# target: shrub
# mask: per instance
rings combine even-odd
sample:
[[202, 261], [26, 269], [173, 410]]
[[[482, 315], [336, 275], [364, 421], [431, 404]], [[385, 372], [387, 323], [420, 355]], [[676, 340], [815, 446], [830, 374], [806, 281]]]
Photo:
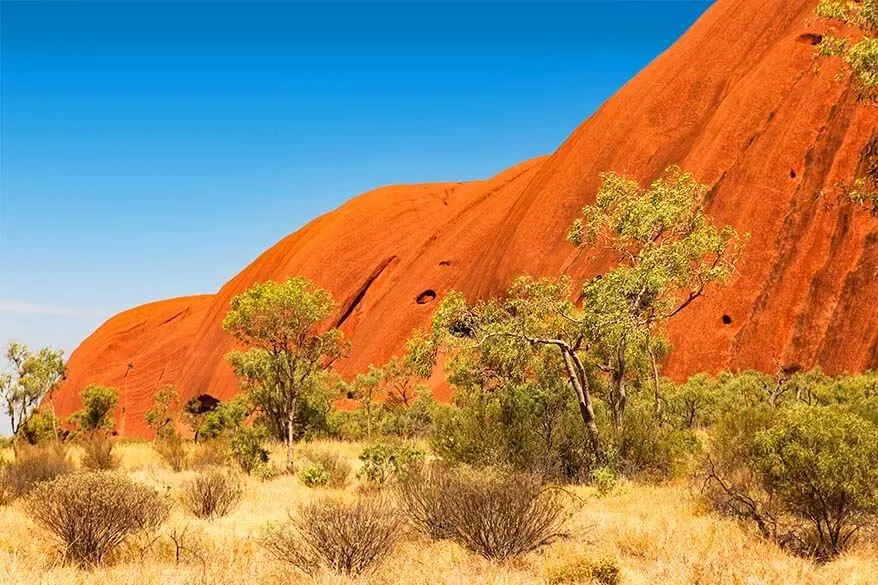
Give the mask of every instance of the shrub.
[[302, 456], [311, 463], [301, 470], [304, 476], [306, 469], [312, 469], [308, 473], [316, 479], [321, 475], [326, 477], [322, 482], [318, 482], [313, 485], [326, 485], [333, 488], [345, 488], [352, 472], [352, 467], [349, 461], [341, 455], [329, 450], [310, 447], [301, 451]]
[[633, 395], [630, 400], [623, 417], [623, 427], [617, 431], [610, 428], [605, 429], [611, 453], [610, 463], [619, 474], [629, 478], [644, 479], [664, 479], [673, 475], [686, 455], [695, 451], [698, 445], [692, 432], [687, 429], [680, 429], [658, 419], [654, 416], [651, 404], [644, 400], [642, 395]]
[[109, 470], [117, 468], [119, 464], [119, 459], [113, 452], [113, 445], [109, 439], [104, 435], [100, 433], [91, 433], [83, 438], [80, 442], [84, 452], [81, 462], [83, 467], [91, 471]]
[[606, 496], [615, 491], [618, 486], [618, 478], [615, 472], [612, 468], [606, 466], [602, 466], [592, 470], [592, 484], [596, 489], [598, 496]]
[[396, 486], [396, 493], [408, 517], [417, 529], [433, 540], [438, 540], [452, 537], [447, 508], [446, 496], [454, 486], [454, 475], [450, 470], [436, 465], [431, 465], [405, 476]]
[[160, 438], [153, 444], [153, 448], [173, 472], [180, 472], [188, 466], [188, 455], [184, 441], [176, 434], [170, 434]]
[[299, 476], [303, 484], [309, 487], [325, 486], [330, 482], [330, 474], [320, 463], [307, 463], [300, 471]]
[[32, 445], [44, 444], [62, 439], [66, 436], [67, 432], [61, 428], [61, 422], [50, 409], [43, 412], [34, 412], [19, 428], [16, 437], [23, 440]]
[[261, 430], [251, 427], [246, 427], [242, 426], [237, 429], [229, 443], [229, 447], [231, 455], [234, 460], [246, 474], [250, 474], [258, 465], [268, 463], [269, 452], [262, 446], [263, 436]]
[[383, 486], [406, 475], [416, 466], [424, 461], [425, 455], [423, 451], [413, 446], [401, 443], [378, 443], [367, 446], [358, 457], [364, 463], [357, 475], [378, 486]]
[[215, 467], [219, 467], [227, 465], [230, 459], [229, 446], [226, 442], [219, 439], [211, 439], [196, 444], [189, 459], [190, 467], [197, 469]]
[[70, 416], [77, 424], [79, 431], [88, 432], [102, 430], [109, 430], [113, 428], [114, 422], [111, 416], [114, 409], [118, 402], [118, 390], [113, 387], [107, 387], [94, 384], [85, 387], [81, 393], [81, 400], [84, 408]]
[[544, 487], [535, 477], [517, 474], [487, 476], [483, 474], [467, 475], [448, 469], [434, 468], [427, 473], [414, 474], [402, 482], [399, 491], [408, 515], [417, 526], [434, 538], [448, 537], [464, 547], [489, 559], [506, 559], [530, 552], [550, 543], [563, 536], [562, 528], [568, 517], [567, 507], [564, 500], [568, 495], [563, 490]]
[[292, 564], [306, 573], [315, 574], [323, 567], [345, 575], [357, 575], [369, 571], [391, 553], [400, 535], [401, 522], [398, 515], [382, 498], [362, 497], [352, 502], [325, 500], [316, 502], [303, 507], [297, 515], [285, 523], [272, 526], [265, 532], [262, 541], [269, 553], [278, 560]]
[[572, 561], [562, 562], [547, 565], [545, 572], [547, 585], [573, 585], [583, 583], [593, 583], [599, 585], [618, 585], [621, 581], [621, 572], [617, 562], [609, 558], [594, 560], [584, 557], [579, 557]]
[[71, 473], [76, 469], [67, 456], [65, 449], [59, 443], [47, 446], [19, 446], [14, 460], [5, 466], [2, 470], [2, 484], [9, 498], [25, 495], [39, 483], [51, 480], [59, 476]]
[[139, 532], [157, 528], [166, 520], [170, 509], [169, 502], [151, 489], [112, 472], [89, 472], [66, 475], [39, 485], [30, 493], [25, 502], [25, 511], [30, 517], [49, 531], [58, 540], [67, 559], [79, 564], [96, 565], [103, 563], [125, 539]]
[[430, 444], [434, 453], [451, 462], [483, 467], [499, 467], [512, 471], [535, 475], [550, 481], [575, 482], [585, 479], [596, 461], [576, 403], [565, 381], [546, 368], [536, 380], [502, 385], [496, 388], [483, 386], [481, 378], [474, 383], [459, 379], [466, 368], [459, 366], [456, 378], [460, 384], [452, 407], [437, 407], [433, 413], [434, 432]]
[[720, 432], [708, 463], [704, 493], [720, 512], [744, 518], [755, 523], [762, 534], [794, 552], [824, 560], [836, 557], [845, 550], [857, 532], [878, 519], [878, 426], [858, 416], [835, 407], [810, 407], [801, 405], [785, 410], [773, 417], [763, 417], [763, 429], [748, 438], [732, 432]]
[[182, 484], [180, 498], [184, 506], [197, 517], [211, 519], [225, 516], [235, 508], [240, 501], [244, 493], [244, 487], [241, 481], [233, 472], [216, 469], [209, 469], [198, 473], [191, 479]]

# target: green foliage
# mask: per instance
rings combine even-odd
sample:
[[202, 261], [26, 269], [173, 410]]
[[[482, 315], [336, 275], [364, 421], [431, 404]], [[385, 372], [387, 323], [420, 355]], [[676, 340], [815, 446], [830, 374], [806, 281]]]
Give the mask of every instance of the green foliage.
[[338, 308], [330, 293], [317, 287], [303, 277], [293, 277], [281, 283], [269, 281], [257, 284], [232, 299], [230, 311], [223, 320], [223, 328], [234, 335], [237, 340], [250, 348], [244, 352], [236, 351], [229, 354], [228, 358], [249, 396], [264, 417], [273, 433], [287, 442], [288, 465], [292, 465], [292, 446], [295, 436], [297, 402], [300, 396], [321, 382], [320, 374], [332, 360], [342, 356], [348, 347], [337, 327], [323, 330], [321, 326]]
[[230, 454], [235, 461], [245, 473], [250, 474], [258, 466], [268, 463], [268, 458], [269, 454], [267, 450], [263, 445], [264, 435], [260, 428], [241, 426], [234, 432], [229, 443]]
[[[412, 399], [410, 396], [408, 405], [388, 400], [372, 406], [371, 414], [373, 435], [379, 437], [413, 439], [426, 437], [432, 433], [435, 414], [440, 407], [434, 399], [430, 390], [425, 387], [418, 390], [417, 398]], [[367, 411], [362, 408], [351, 411], [332, 410], [327, 419], [327, 436], [356, 441], [366, 439], [368, 434]]]
[[52, 411], [48, 409], [42, 412], [34, 412], [23, 424], [19, 426], [17, 437], [32, 445], [44, 444], [54, 441], [63, 439], [66, 433], [61, 427], [61, 422]]
[[846, 0], [821, 0], [816, 11], [818, 16], [834, 21], [851, 25], [859, 29], [863, 33], [861, 38], [826, 36], [818, 47], [818, 55], [841, 57], [850, 69], [856, 82], [860, 88], [864, 99], [875, 99], [878, 95], [878, 40], [875, 36], [878, 31], [878, 0], [864, 0], [857, 2]]
[[25, 345], [12, 341], [7, 345], [5, 356], [9, 365], [8, 370], [0, 372], [0, 396], [4, 403], [5, 410], [10, 422], [13, 435], [17, 435], [21, 426], [30, 419], [39, 404], [63, 378], [66, 369], [62, 351], [43, 348], [37, 353], [31, 352]]
[[352, 472], [352, 467], [348, 460], [336, 452], [329, 449], [310, 447], [301, 450], [301, 454], [308, 462], [301, 470], [300, 477], [305, 485], [312, 487], [318, 485], [325, 485], [329, 487], [341, 489], [345, 487]]
[[383, 486], [404, 477], [425, 460], [425, 452], [412, 445], [401, 443], [375, 443], [364, 448], [359, 457], [362, 464], [357, 476], [377, 486]]
[[501, 377], [501, 372], [472, 369], [466, 361], [456, 360], [449, 364], [450, 378], [457, 386], [453, 406], [436, 410], [435, 429], [430, 441], [432, 450], [448, 461], [484, 467], [495, 467], [532, 474], [554, 481], [578, 481], [584, 479], [596, 462], [576, 404], [551, 352], [544, 350], [533, 359], [521, 362]]
[[175, 432], [173, 425], [172, 410], [177, 404], [179, 400], [176, 387], [171, 384], [165, 384], [154, 394], [152, 408], [145, 413], [145, 418], [149, 427], [153, 430], [156, 439], [162, 439]]
[[[441, 303], [433, 321], [433, 348], [444, 347], [454, 360], [460, 360], [466, 365], [454, 367], [453, 384], [460, 386], [472, 378], [495, 389], [508, 385], [533, 384], [527, 367], [546, 358], [535, 358], [535, 352], [553, 352], [557, 369], [567, 381], [589, 439], [593, 459], [599, 460], [605, 457], [596, 417], [598, 398], [607, 408], [615, 435], [622, 433], [630, 389], [644, 389], [647, 379], [657, 380], [657, 357], [668, 350], [664, 330], [666, 322], [703, 295], [709, 285], [726, 282], [733, 273], [742, 239], [731, 227], [717, 227], [703, 209], [707, 187], [696, 182], [692, 176], [673, 167], [647, 188], [614, 173], [605, 173], [594, 204], [585, 207], [568, 234], [570, 241], [584, 252], [599, 247], [611, 250], [620, 262], [617, 267], [584, 283], [580, 296], [581, 304], [572, 302], [572, 285], [569, 279], [516, 278], [506, 296], [469, 305], [461, 294], [453, 291]], [[656, 416], [658, 412], [660, 388], [653, 389]]]
[[85, 387], [81, 393], [81, 398], [83, 409], [73, 414], [71, 418], [77, 425], [80, 432], [109, 431], [115, 426], [111, 415], [118, 402], [118, 389], [111, 387], [92, 384]]
[[795, 552], [823, 560], [835, 557], [844, 551], [858, 532], [878, 519], [878, 425], [836, 406], [809, 406], [801, 403], [777, 410], [764, 406], [751, 407], [726, 418], [716, 432], [706, 473], [704, 493], [719, 511], [752, 521], [764, 536]]
[[212, 410], [202, 415], [199, 430], [199, 439], [210, 440], [229, 437], [237, 431], [254, 409], [247, 395], [240, 395], [233, 399], [219, 404]]
[[607, 466], [596, 467], [592, 472], [591, 477], [592, 484], [597, 491], [598, 496], [606, 496], [614, 492], [618, 486], [618, 476], [612, 468]]
[[309, 487], [313, 487], [324, 486], [328, 484], [330, 480], [330, 474], [321, 464], [309, 462], [300, 469], [299, 477], [303, 484]]
[[608, 439], [608, 453], [607, 464], [621, 475], [631, 478], [661, 480], [674, 476], [682, 464], [686, 456], [696, 451], [698, 444], [693, 433], [689, 429], [675, 427], [672, 423], [656, 418], [653, 414], [652, 404], [640, 393], [634, 395], [624, 415], [622, 430], [618, 431], [608, 427], [604, 432]]
[[679, 385], [669, 384], [663, 393], [665, 401], [665, 413], [667, 417], [678, 428], [698, 429], [712, 426], [721, 414], [727, 399], [720, 390], [720, 385], [717, 381], [706, 374], [697, 374], [684, 383]]

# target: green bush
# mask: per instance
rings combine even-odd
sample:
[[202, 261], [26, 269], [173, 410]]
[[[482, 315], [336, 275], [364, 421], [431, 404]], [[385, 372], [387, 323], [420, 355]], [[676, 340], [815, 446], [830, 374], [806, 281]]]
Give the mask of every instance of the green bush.
[[638, 396], [633, 396], [624, 413], [622, 430], [616, 431], [608, 426], [602, 432], [608, 439], [610, 458], [608, 462], [619, 474], [629, 478], [661, 480], [673, 476], [686, 456], [697, 450], [698, 444], [692, 432], [686, 429], [680, 429], [669, 423], [655, 418], [652, 404]]
[[824, 560], [836, 557], [844, 551], [857, 533], [878, 520], [878, 426], [863, 418], [836, 407], [798, 405], [775, 413], [756, 410], [746, 423], [727, 423], [717, 434], [705, 474], [704, 494], [719, 511], [752, 521], [762, 534], [794, 552]]
[[30, 416], [27, 420], [18, 430], [16, 438], [21, 439], [32, 445], [44, 444], [63, 439], [68, 433], [61, 428], [61, 421], [49, 410], [41, 412], [36, 412]]
[[330, 480], [330, 474], [320, 463], [308, 463], [302, 467], [299, 473], [299, 477], [303, 484], [309, 487], [315, 487], [324, 486], [328, 484]]
[[230, 454], [235, 461], [245, 473], [250, 474], [256, 467], [267, 463], [269, 456], [268, 450], [263, 446], [264, 434], [260, 429], [252, 427], [242, 426], [236, 430], [229, 443]]
[[323, 485], [334, 488], [344, 488], [347, 483], [352, 472], [352, 466], [344, 457], [330, 450], [311, 447], [306, 447], [299, 452], [308, 462], [301, 470], [300, 477], [305, 485], [312, 487], [319, 485]]
[[108, 387], [92, 384], [85, 387], [81, 393], [81, 398], [83, 409], [74, 413], [71, 417], [80, 432], [108, 431], [112, 430], [114, 423], [111, 415], [118, 402], [118, 390], [113, 387]]
[[[387, 403], [371, 406], [372, 426], [372, 437], [400, 438], [407, 439], [427, 437], [432, 433], [435, 413], [439, 407], [429, 391], [422, 391], [408, 406], [396, 403]], [[333, 410], [326, 419], [327, 435], [344, 440], [353, 441], [368, 439], [366, 416], [369, 416], [364, 408], [349, 411]]]
[[594, 468], [592, 472], [591, 482], [597, 491], [597, 494], [602, 497], [610, 494], [615, 491], [618, 486], [618, 477], [616, 473], [612, 468], [605, 466]]
[[112, 472], [90, 472], [66, 475], [41, 484], [34, 488], [25, 501], [25, 512], [36, 522], [53, 534], [68, 559], [79, 564], [90, 565], [101, 565], [126, 539], [137, 533], [157, 528], [167, 519], [170, 511], [170, 503], [151, 489]]
[[402, 443], [378, 443], [367, 446], [358, 457], [362, 461], [362, 465], [357, 476], [375, 485], [382, 486], [403, 477], [424, 461], [425, 453], [416, 447]]
[[494, 389], [486, 389], [478, 385], [466, 386], [458, 389], [453, 406], [435, 409], [434, 430], [430, 443], [433, 452], [447, 461], [482, 467], [495, 467], [539, 476], [551, 481], [576, 482], [586, 479], [596, 460], [574, 399], [564, 380], [546, 375], [538, 383], [510, 384]]

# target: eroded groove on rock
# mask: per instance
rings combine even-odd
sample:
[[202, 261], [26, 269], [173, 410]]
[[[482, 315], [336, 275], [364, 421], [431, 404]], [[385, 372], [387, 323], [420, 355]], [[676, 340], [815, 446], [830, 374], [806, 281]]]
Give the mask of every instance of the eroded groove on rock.
[[336, 327], [341, 327], [359, 305], [374, 282], [394, 259], [396, 259], [396, 254], [386, 258], [373, 272], [366, 280], [357, 292], [346, 304], [345, 309], [335, 324]]

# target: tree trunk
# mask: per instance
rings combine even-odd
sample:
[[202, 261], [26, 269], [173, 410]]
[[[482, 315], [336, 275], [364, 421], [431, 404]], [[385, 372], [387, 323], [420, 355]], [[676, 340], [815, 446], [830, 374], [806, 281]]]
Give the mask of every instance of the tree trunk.
[[661, 417], [661, 397], [660, 380], [658, 370], [656, 357], [651, 347], [649, 350], [653, 374], [654, 390], [654, 415], [658, 421]]
[[617, 347], [616, 363], [611, 374], [611, 386], [610, 391], [612, 398], [610, 401], [614, 429], [618, 432], [622, 431], [623, 421], [623, 416], [627, 401], [627, 394], [625, 382], [625, 378], [627, 371], [627, 365], [625, 357], [626, 344], [622, 342]]
[[598, 461], [603, 461], [603, 455], [601, 443], [595, 419], [594, 409], [587, 378], [581, 362], [574, 352], [563, 346], [561, 349], [569, 379], [577, 395], [579, 408], [582, 420], [587, 429], [592, 448]]
[[296, 412], [297, 398], [293, 397], [291, 401], [291, 406], [288, 412], [287, 421], [286, 452], [287, 468], [288, 472], [293, 470], [293, 452], [294, 432], [294, 428]]

